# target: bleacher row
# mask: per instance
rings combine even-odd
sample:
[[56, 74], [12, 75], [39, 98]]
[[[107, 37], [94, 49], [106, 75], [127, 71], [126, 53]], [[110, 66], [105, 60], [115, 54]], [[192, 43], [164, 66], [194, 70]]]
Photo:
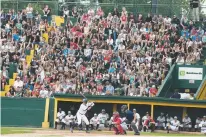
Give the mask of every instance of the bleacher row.
[[[4, 91], [1, 91], [1, 95], [2, 97], [5, 96], [6, 96], [6, 95], [9, 91], [11, 86], [13, 86], [16, 78], [18, 75], [17, 70], [17, 66], [15, 64], [11, 63], [9, 67], [9, 81], [7, 85], [5, 85]], [[39, 49], [38, 48], [38, 45], [35, 45], [35, 48], [34, 50], [30, 50], [26, 52], [27, 54], [25, 59], [28, 65], [30, 65], [31, 62], [34, 56], [34, 54], [35, 50]]]

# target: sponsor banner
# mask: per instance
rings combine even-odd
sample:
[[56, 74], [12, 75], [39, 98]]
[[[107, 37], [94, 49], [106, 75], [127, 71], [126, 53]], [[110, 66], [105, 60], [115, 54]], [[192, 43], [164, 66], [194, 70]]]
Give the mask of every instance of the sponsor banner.
[[187, 80], [202, 80], [203, 78], [203, 68], [195, 68], [183, 67], [179, 67], [178, 75], [178, 79]]

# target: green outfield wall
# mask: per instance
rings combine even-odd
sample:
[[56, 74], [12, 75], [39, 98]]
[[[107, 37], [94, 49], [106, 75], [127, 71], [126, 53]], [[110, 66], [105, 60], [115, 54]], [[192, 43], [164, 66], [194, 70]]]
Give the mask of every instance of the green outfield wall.
[[41, 127], [44, 119], [45, 105], [46, 100], [45, 99], [27, 98], [10, 98], [2, 97], [1, 100], [1, 125], [4, 126], [22, 126]]

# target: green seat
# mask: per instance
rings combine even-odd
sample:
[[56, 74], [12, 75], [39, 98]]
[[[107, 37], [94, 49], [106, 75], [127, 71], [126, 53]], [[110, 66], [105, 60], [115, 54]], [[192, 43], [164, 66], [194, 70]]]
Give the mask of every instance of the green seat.
[[9, 78], [13, 79], [13, 73], [16, 73], [17, 71], [17, 64], [11, 63], [10, 62], [9, 69]]
[[25, 52], [26, 55], [30, 55], [30, 50], [26, 49]]

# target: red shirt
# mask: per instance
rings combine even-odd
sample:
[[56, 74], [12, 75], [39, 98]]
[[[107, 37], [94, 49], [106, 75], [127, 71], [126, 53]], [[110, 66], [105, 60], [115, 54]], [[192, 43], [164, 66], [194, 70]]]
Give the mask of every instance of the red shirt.
[[70, 46], [74, 48], [72, 49], [76, 49], [75, 50], [79, 48], [77, 43], [71, 42], [70, 41]]
[[127, 22], [127, 17], [126, 16], [122, 16], [121, 19], [121, 20], [125, 22], [126, 20]]
[[82, 20], [86, 22], [88, 19], [88, 15], [83, 15], [82, 18]]
[[149, 92], [154, 95], [156, 95], [158, 91], [157, 90], [156, 88], [150, 88]]
[[103, 12], [104, 13], [102, 10], [98, 10], [97, 13], [98, 14], [96, 15], [103, 16]]
[[151, 118], [147, 119], [144, 123], [144, 125], [149, 125], [149, 123], [155, 123], [155, 121]]
[[116, 116], [113, 120], [113, 122], [116, 122], [118, 126], [119, 125], [121, 124], [121, 120], [119, 116]]

